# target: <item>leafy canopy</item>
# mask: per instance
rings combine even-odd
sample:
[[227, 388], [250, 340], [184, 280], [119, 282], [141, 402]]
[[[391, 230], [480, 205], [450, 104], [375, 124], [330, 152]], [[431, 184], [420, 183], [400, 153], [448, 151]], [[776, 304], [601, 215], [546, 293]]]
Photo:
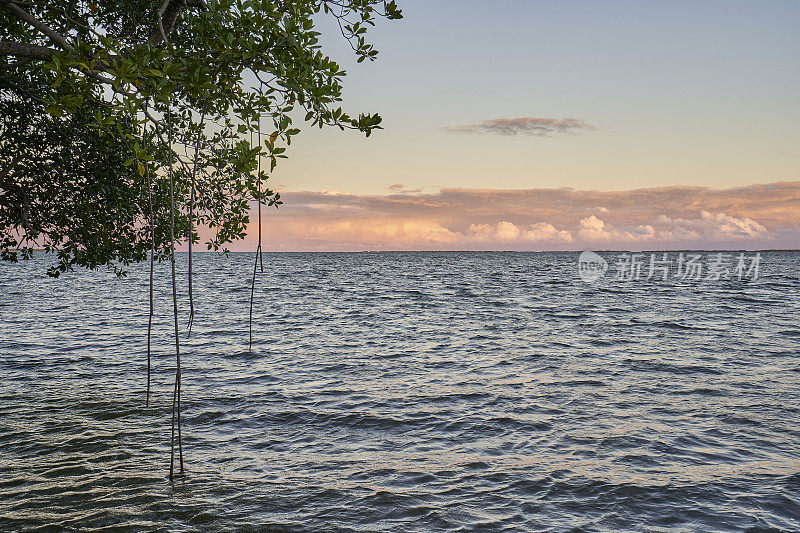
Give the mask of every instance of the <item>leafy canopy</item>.
[[368, 135], [381, 126], [378, 114], [347, 115], [340, 107], [344, 71], [322, 51], [315, 23], [322, 16], [333, 17], [360, 61], [374, 59], [378, 52], [364, 38], [379, 16], [397, 20], [402, 15], [393, 0], [69, 0], [62, 2], [0, 0], [0, 255], [9, 261], [28, 255], [38, 246], [57, 253], [59, 261], [49, 272], [54, 276], [77, 265], [89, 267], [112, 265], [120, 272], [123, 265], [145, 259], [152, 243], [160, 259], [169, 252], [169, 175], [174, 181], [175, 239], [198, 241], [196, 226], [211, 228], [207, 249], [219, 250], [245, 235], [251, 201], [280, 205], [280, 195], [263, 185], [299, 130], [291, 120], [301, 116], [312, 125], [356, 129]]

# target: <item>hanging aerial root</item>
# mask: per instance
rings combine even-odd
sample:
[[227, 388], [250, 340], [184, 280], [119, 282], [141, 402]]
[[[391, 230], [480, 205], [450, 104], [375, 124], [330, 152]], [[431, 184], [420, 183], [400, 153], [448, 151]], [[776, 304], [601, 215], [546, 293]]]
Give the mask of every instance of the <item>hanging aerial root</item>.
[[[256, 255], [256, 262], [254, 266], [253, 274], [251, 284], [251, 290], [249, 306], [249, 341], [248, 354], [252, 353], [252, 316], [254, 296], [255, 281], [256, 271], [258, 260]], [[250, 143], [251, 149], [253, 144], [253, 133], [249, 123], [248, 124], [248, 128], [250, 131]]]
[[146, 406], [149, 406], [149, 401], [151, 385], [151, 346], [152, 324], [154, 313], [154, 263], [155, 241], [155, 222], [153, 213], [152, 190], [152, 178], [150, 172], [150, 164], [145, 165], [148, 191], [149, 219], [151, 234], [150, 264], [149, 273], [149, 312], [147, 336], [147, 374], [146, 397]]
[[188, 286], [190, 309], [187, 338], [191, 336], [192, 327], [195, 313], [193, 294], [193, 257], [194, 211], [194, 207], [196, 196], [196, 177], [202, 131], [207, 110], [208, 105], [206, 101], [201, 114], [195, 144], [195, 149], [191, 179], [191, 187], [189, 209], [189, 228], [188, 251]]
[[258, 258], [256, 254], [256, 256], [251, 285], [250, 303], [249, 310], [249, 346], [248, 353], [252, 353], [252, 340], [253, 336], [252, 325], [252, 320], [255, 282], [257, 266], [258, 266]]
[[149, 280], [149, 312], [147, 336], [147, 374], [146, 397], [146, 406], [149, 406], [149, 402], [151, 385], [151, 348], [152, 324], [154, 313], [154, 242], [155, 240], [154, 235], [155, 231], [153, 227], [152, 197], [149, 167], [147, 167], [148, 187], [148, 198], [150, 207], [151, 227], [151, 246], [150, 257]]
[[[254, 294], [256, 275], [257, 270], [260, 262], [261, 272], [263, 273], [262, 231], [261, 227], [262, 223], [261, 174], [261, 154], [259, 150], [258, 158], [257, 175], [257, 188], [258, 216], [258, 244], [256, 250], [254, 267], [251, 285], [249, 320], [249, 344], [248, 353], [252, 353], [252, 317], [254, 298]], [[257, 128], [259, 149], [260, 149], [262, 140], [261, 133], [261, 115], [259, 115]], [[252, 128], [251, 130], [251, 147], [252, 145]]]
[[[262, 204], [261, 181], [261, 154], [259, 150], [258, 158], [257, 179], [258, 223], [258, 245], [257, 250], [260, 262], [261, 271], [263, 274], [263, 263], [262, 240]], [[261, 115], [259, 115], [258, 124], [258, 137], [259, 149], [261, 146], [262, 139], [261, 136]]]
[[178, 379], [176, 374], [173, 392], [171, 420], [170, 456], [169, 480], [173, 480], [174, 476], [174, 462], [175, 448], [174, 444], [175, 440], [175, 432], [176, 412], [175, 408], [176, 404]]
[[177, 443], [179, 451], [179, 474], [183, 476], [184, 470], [182, 447], [180, 409], [181, 385], [181, 369], [177, 297], [177, 291], [175, 269], [175, 214], [173, 165], [172, 158], [172, 131], [171, 110], [169, 108], [167, 114], [168, 140], [170, 157], [169, 162], [170, 221], [170, 248], [174, 327], [176, 356], [176, 372], [172, 408], [172, 422], [170, 468], [170, 481], [174, 476], [175, 427], [177, 422]]

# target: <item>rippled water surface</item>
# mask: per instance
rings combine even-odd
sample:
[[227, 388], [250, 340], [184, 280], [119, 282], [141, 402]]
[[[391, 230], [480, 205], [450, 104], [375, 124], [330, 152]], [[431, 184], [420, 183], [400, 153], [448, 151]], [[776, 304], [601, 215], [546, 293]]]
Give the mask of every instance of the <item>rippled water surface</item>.
[[764, 253], [758, 281], [659, 282], [602, 280], [590, 286], [576, 278], [576, 254], [460, 253], [267, 254], [257, 279], [253, 352], [248, 354], [247, 317], [253, 254], [196, 255], [196, 318], [191, 339], [186, 339], [185, 255], [179, 258], [183, 361], [185, 478], [168, 483], [171, 382], [175, 368], [171, 332], [171, 293], [165, 265], [158, 267], [153, 399], [145, 408], [147, 268], [138, 265], [122, 280], [107, 272], [77, 271], [55, 281], [45, 276], [46, 259], [0, 265], [0, 529], [59, 529], [350, 531], [537, 531], [541, 530], [682, 531], [800, 530], [800, 267], [800, 253]]

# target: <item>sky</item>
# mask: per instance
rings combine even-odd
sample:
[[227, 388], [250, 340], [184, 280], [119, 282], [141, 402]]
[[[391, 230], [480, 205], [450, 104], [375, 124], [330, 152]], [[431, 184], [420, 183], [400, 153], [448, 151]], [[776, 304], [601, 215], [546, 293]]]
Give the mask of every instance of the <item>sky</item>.
[[[285, 205], [264, 217], [265, 250], [444, 249], [506, 249], [759, 248], [800, 247], [800, 2], [775, 0], [745, 1], [399, 0], [405, 19], [380, 22], [369, 37], [380, 51], [377, 62], [356, 64], [348, 47], [328, 20], [319, 21], [327, 52], [347, 70], [343, 107], [350, 113], [380, 112], [385, 129], [367, 139], [356, 133], [304, 128], [274, 173], [270, 185], [283, 193]], [[233, 249], [252, 249], [252, 236]]]

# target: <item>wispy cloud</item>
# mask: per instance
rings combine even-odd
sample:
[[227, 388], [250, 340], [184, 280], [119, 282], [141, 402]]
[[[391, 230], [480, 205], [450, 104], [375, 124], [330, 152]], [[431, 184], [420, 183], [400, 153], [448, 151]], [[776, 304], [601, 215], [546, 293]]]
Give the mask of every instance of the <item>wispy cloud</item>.
[[447, 132], [465, 134], [487, 134], [511, 136], [519, 135], [526, 136], [547, 136], [597, 129], [592, 125], [582, 120], [571, 118], [564, 118], [560, 119], [550, 118], [521, 117], [523, 118], [499, 118], [466, 125], [444, 128]]
[[[722, 189], [681, 186], [620, 191], [589, 191], [566, 188], [514, 190], [445, 189], [437, 193], [403, 193], [406, 187], [394, 188], [388, 195], [360, 195], [337, 192], [287, 192], [282, 194], [285, 204], [278, 210], [271, 210], [266, 214], [263, 227], [265, 249], [284, 250], [444, 249], [565, 250], [587, 249], [800, 248], [800, 181]], [[252, 241], [247, 241], [235, 249], [252, 249]]]
[[420, 188], [414, 189], [410, 189], [406, 188], [403, 184], [397, 184], [393, 184], [387, 187], [387, 191], [388, 190], [396, 194], [412, 194], [421, 192], [423, 190]]

